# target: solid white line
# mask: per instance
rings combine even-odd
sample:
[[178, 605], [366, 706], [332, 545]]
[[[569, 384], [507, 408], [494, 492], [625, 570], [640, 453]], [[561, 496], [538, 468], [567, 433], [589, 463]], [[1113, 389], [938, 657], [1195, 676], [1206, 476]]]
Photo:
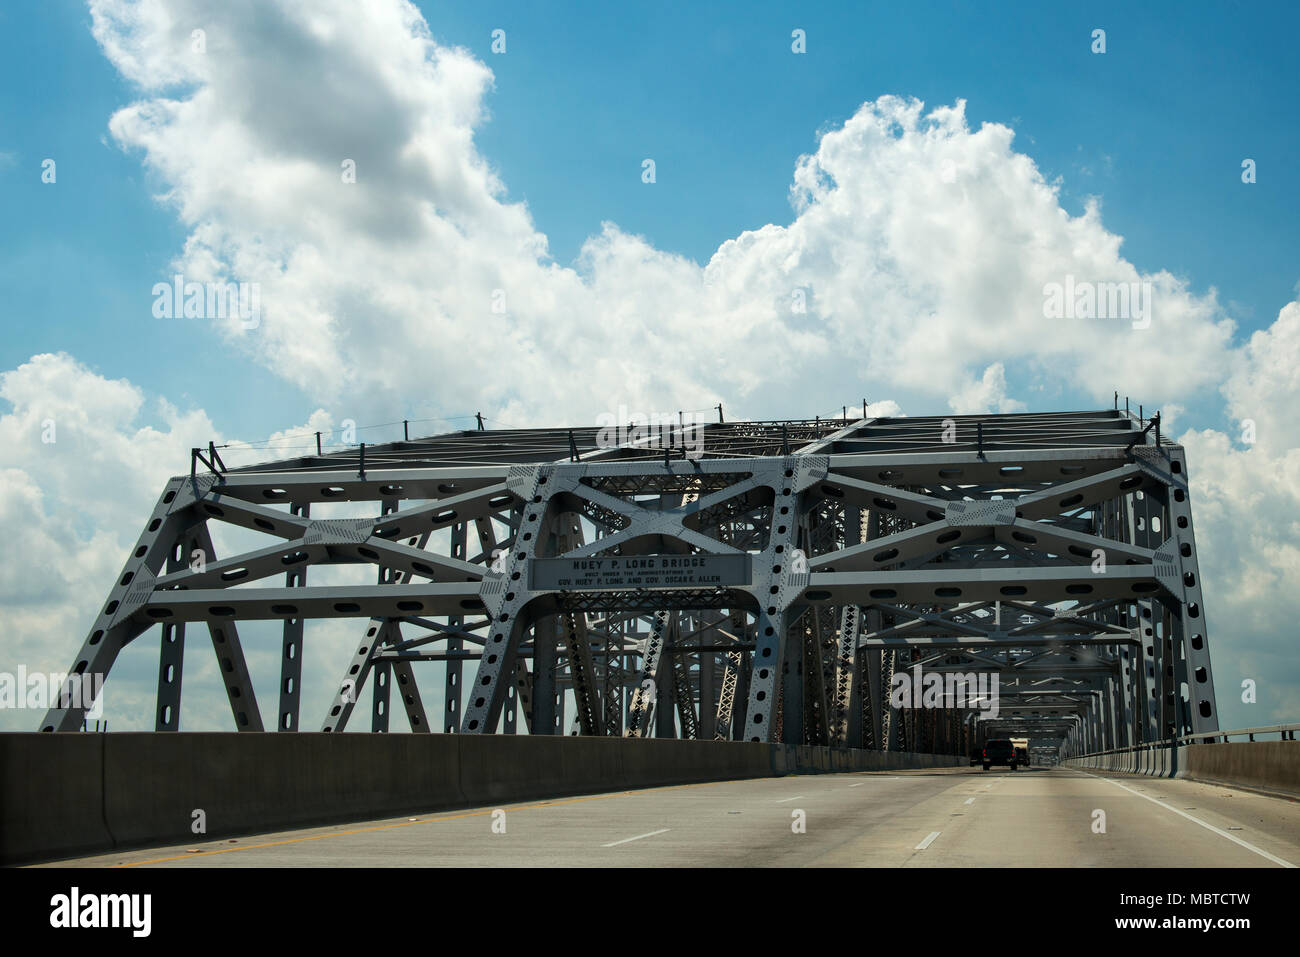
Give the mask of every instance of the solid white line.
[[967, 799], [964, 803], [968, 805], [973, 804], [975, 797], [970, 797], [972, 798]]
[[801, 795], [779, 800], [775, 803], [784, 803], [790, 801], [802, 799], [802, 795]]
[[611, 847], [619, 845], [664, 833], [671, 829], [665, 828], [637, 836], [605, 844], [601, 847]]
[[1098, 775], [1098, 777], [1137, 796], [1147, 800], [1166, 810], [1179, 815], [1285, 868], [1296, 868], [1295, 864], [1273, 855], [1211, 824], [1161, 802], [1160, 800], [1141, 793], [1112, 779]]
[[925, 850], [941, 833], [939, 830], [931, 833], [920, 843], [913, 849], [917, 850]]

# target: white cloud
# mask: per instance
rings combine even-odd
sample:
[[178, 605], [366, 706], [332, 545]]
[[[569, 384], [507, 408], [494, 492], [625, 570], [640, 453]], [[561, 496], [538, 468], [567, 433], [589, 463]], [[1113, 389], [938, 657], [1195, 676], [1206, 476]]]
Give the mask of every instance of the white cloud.
[[955, 414], [1007, 413], [1023, 411], [1027, 408], [1025, 403], [1008, 397], [1005, 369], [1001, 361], [988, 366], [978, 380], [971, 380], [949, 399], [949, 406]]
[[[926, 111], [920, 102], [887, 95], [867, 104], [794, 166], [791, 223], [748, 231], [724, 243], [703, 267], [606, 223], [589, 238], [572, 268], [554, 262], [525, 205], [513, 202], [473, 142], [494, 78], [468, 51], [439, 45], [414, 7], [402, 0], [374, 0], [361, 18], [346, 0], [311, 5], [230, 0], [161, 0], [138, 8], [125, 0], [92, 0], [94, 31], [107, 57], [147, 95], [113, 115], [109, 128], [123, 148], [139, 151], [190, 234], [177, 265], [196, 280], [226, 276], [262, 283], [264, 324], [254, 332], [228, 329], [244, 349], [321, 401], [399, 407], [417, 392], [448, 408], [464, 393], [482, 397], [504, 422], [587, 421], [616, 406], [669, 409], [727, 404], [757, 417], [839, 405], [868, 385], [905, 403], [931, 407], [956, 395], [1015, 409], [988, 390], [1050, 385], [1096, 401], [1129, 384], [1151, 404], [1186, 398], [1215, 383], [1214, 361], [1228, 345], [1233, 327], [1212, 295], [1199, 298], [1169, 273], [1142, 274], [1119, 254], [1121, 238], [1104, 229], [1097, 204], [1069, 217], [1031, 159], [1014, 151], [1008, 126], [968, 127], [962, 102]], [[1086, 282], [1152, 281], [1158, 299], [1152, 328], [1136, 331], [1124, 320], [1050, 320], [1043, 317], [1044, 286], [1069, 275]], [[189, 24], [205, 25], [208, 53], [190, 52]], [[342, 182], [340, 163], [355, 160], [356, 183]], [[1011, 386], [983, 378], [1000, 365]]]
[[[1300, 668], [1295, 657], [1295, 622], [1300, 616], [1296, 592], [1300, 579], [1300, 456], [1295, 429], [1300, 399], [1300, 301], [1286, 305], [1270, 328], [1254, 333], [1246, 347], [1232, 357], [1233, 372], [1222, 388], [1235, 426], [1232, 433], [1190, 430], [1179, 439], [1187, 449], [1193, 508], [1219, 702], [1231, 724], [1254, 726], [1293, 720], [1300, 711]], [[1240, 703], [1242, 678], [1256, 680], [1260, 699], [1255, 707]], [[1254, 421], [1255, 442], [1244, 444], [1242, 420]]]

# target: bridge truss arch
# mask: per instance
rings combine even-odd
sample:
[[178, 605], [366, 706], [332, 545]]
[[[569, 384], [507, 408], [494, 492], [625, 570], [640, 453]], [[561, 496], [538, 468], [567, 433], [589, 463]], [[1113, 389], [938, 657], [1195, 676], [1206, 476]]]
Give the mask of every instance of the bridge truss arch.
[[[225, 470], [215, 455], [169, 481], [68, 672], [108, 676], [125, 646], [157, 636], [159, 651], [155, 731], [180, 729], [184, 656], [196, 626], [208, 632], [238, 731], [343, 731], [368, 692], [372, 731], [389, 731], [392, 706], [400, 705], [412, 732], [579, 734], [732, 739], [961, 753], [988, 736], [1024, 735], [1045, 743], [1070, 737], [1093, 751], [1219, 728], [1183, 448], [1159, 436], [1158, 425], [1117, 409], [1092, 412], [686, 424], [604, 448], [595, 428], [468, 431]], [[358, 618], [360, 635], [330, 702], [303, 716], [302, 662], [313, 650], [306, 622]], [[239, 628], [266, 621], [279, 631], [279, 691], [273, 716], [257, 700]], [[40, 729], [78, 731], [89, 704], [72, 696], [72, 679]], [[953, 699], [952, 676], [996, 677], [996, 703]], [[931, 674], [945, 696], [900, 707], [895, 691]], [[239, 543], [230, 556], [217, 556], [213, 538]], [[431, 691], [442, 714], [425, 711]]]

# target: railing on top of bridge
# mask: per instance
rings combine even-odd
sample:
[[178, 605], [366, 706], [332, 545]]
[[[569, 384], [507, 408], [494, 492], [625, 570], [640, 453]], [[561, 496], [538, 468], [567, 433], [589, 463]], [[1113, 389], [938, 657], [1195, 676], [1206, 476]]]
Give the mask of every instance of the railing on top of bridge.
[[1145, 742], [1141, 744], [1114, 749], [1074, 755], [1062, 759], [1063, 762], [1092, 758], [1144, 752], [1170, 748], [1171, 743], [1176, 746], [1183, 746], [1193, 744], [1209, 744], [1228, 743], [1228, 739], [1235, 736], [1247, 736], [1250, 742], [1254, 742], [1256, 735], [1278, 734], [1283, 741], [1297, 741], [1296, 732], [1300, 730], [1300, 723], [1287, 724], [1189, 734], [1168, 740]]
[[1280, 740], [1296, 740], [1296, 731], [1300, 729], [1300, 724], [1287, 724], [1225, 731], [1206, 732], [1185, 735], [1177, 739], [1180, 744], [1190, 744], [1199, 743], [1203, 744], [1226, 743], [1229, 737], [1245, 735], [1249, 737], [1249, 741], [1255, 741], [1255, 735], [1274, 734], [1281, 734]]

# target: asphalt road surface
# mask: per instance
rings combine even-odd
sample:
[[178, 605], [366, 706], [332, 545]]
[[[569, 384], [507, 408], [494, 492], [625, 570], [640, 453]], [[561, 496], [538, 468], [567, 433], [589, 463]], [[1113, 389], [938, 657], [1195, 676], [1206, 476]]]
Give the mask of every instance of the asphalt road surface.
[[1098, 775], [1059, 768], [999, 769], [956, 769], [791, 776], [627, 791], [439, 813], [95, 856], [51, 865], [196, 867], [469, 866], [791, 866], [946, 867], [985, 866], [1175, 867], [1275, 867], [1300, 865], [1300, 802], [1189, 781]]

